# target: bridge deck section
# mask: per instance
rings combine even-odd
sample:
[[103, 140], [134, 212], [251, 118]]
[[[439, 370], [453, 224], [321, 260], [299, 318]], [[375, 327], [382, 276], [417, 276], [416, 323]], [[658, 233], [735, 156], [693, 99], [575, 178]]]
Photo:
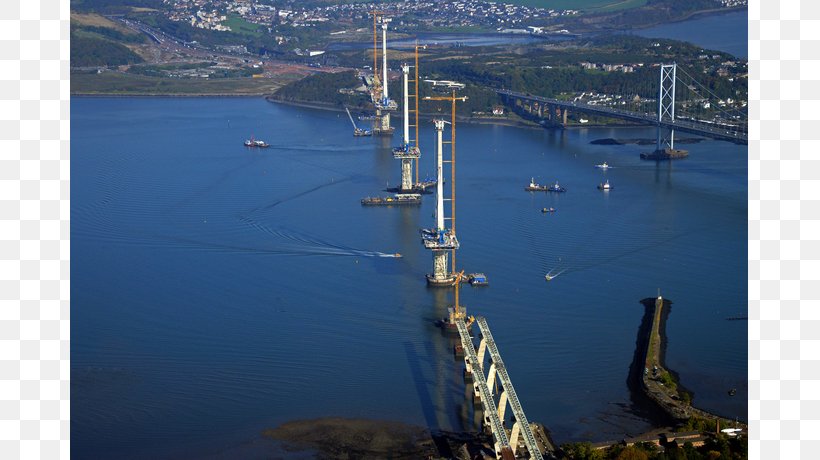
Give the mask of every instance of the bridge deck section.
[[659, 122], [656, 115], [644, 114], [578, 102], [561, 100], [532, 95], [503, 89], [495, 91], [501, 95], [566, 108], [594, 113], [606, 116], [640, 122], [691, 133], [703, 135], [709, 137], [741, 143], [748, 143], [748, 135], [746, 131], [740, 130], [733, 126], [710, 125], [679, 119]]
[[460, 335], [466, 359], [472, 367], [474, 380], [481, 393], [481, 400], [484, 410], [484, 417], [489, 419], [492, 431], [497, 443], [499, 451], [505, 447], [509, 447], [509, 439], [500, 419], [499, 420], [497, 408], [483, 373], [481, 364], [478, 360], [472, 339], [463, 318], [457, 318], [456, 325]]
[[495, 365], [497, 375], [507, 396], [508, 401], [512, 409], [516, 420], [524, 437], [524, 442], [531, 458], [541, 460], [543, 458], [524, 412], [494, 341], [486, 321], [485, 317], [478, 317], [476, 321], [480, 329], [483, 339], [486, 343], [492, 361]]

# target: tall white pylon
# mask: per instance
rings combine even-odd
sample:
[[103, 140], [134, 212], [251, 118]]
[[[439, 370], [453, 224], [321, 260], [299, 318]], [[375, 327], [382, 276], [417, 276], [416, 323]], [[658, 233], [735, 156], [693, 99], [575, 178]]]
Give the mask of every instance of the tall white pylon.
[[387, 24], [385, 20], [382, 24], [383, 36], [383, 78], [382, 82], [383, 92], [383, 98], [386, 104], [389, 98], [388, 95], [388, 84], [387, 77], [388, 79], [387, 62]]

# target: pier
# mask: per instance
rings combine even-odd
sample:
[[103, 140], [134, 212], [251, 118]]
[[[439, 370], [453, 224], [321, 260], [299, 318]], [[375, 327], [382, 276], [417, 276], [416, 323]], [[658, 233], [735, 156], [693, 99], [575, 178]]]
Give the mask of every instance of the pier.
[[651, 323], [649, 328], [648, 335], [645, 339], [646, 349], [638, 351], [644, 353], [644, 366], [641, 375], [641, 387], [645, 395], [673, 419], [679, 422], [684, 422], [692, 417], [696, 417], [708, 420], [715, 420], [727, 427], [738, 422], [701, 410], [690, 405], [689, 395], [677, 390], [677, 383], [670, 384], [672, 380], [670, 371], [665, 368], [662, 357], [662, 348], [666, 346], [663, 340], [665, 319], [669, 312], [672, 302], [664, 298], [659, 294], [655, 299], [649, 298], [640, 301], [647, 310], [646, 315], [651, 317]]

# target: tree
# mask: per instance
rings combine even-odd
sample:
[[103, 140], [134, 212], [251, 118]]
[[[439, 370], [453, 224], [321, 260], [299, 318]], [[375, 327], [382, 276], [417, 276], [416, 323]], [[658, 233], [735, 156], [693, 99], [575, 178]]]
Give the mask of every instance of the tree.
[[629, 446], [622, 450], [615, 460], [648, 460], [649, 457], [646, 452], [634, 446]]
[[604, 460], [604, 455], [602, 451], [593, 449], [591, 443], [587, 442], [580, 442], [578, 443], [572, 443], [561, 446], [561, 449], [564, 454], [563, 458], [574, 460]]

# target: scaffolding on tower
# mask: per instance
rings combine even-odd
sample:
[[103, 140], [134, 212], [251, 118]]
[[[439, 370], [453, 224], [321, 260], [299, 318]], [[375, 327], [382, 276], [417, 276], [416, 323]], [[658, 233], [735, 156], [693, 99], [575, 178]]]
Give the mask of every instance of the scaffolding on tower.
[[[433, 272], [426, 275], [427, 283], [434, 286], [450, 286], [457, 280], [455, 251], [460, 247], [456, 234], [456, 183], [455, 179], [456, 151], [456, 101], [466, 101], [467, 97], [457, 97], [454, 90], [451, 96], [445, 97], [426, 97], [425, 100], [438, 101], [450, 101], [452, 113], [450, 122], [440, 119], [434, 120], [436, 135], [436, 159], [437, 163], [436, 172], [436, 202], [435, 227], [421, 230], [422, 241], [425, 247], [433, 252]], [[451, 124], [451, 134], [449, 143], [451, 147], [449, 159], [444, 160], [443, 133], [445, 124]], [[445, 197], [443, 183], [443, 172], [444, 164], [450, 164], [450, 192], [449, 197]], [[445, 202], [449, 202], [450, 215], [446, 217]], [[447, 267], [449, 257], [452, 267]]]

